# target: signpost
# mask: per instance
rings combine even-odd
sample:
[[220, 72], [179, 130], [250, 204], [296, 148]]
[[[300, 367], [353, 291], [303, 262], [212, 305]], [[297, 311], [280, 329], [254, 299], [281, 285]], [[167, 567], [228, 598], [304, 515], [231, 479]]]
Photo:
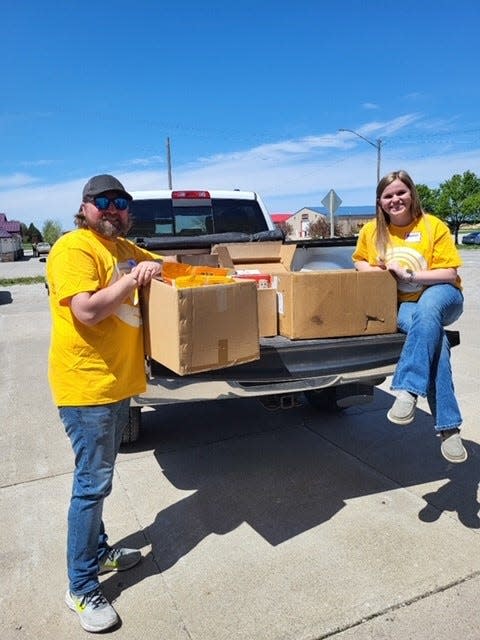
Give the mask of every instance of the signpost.
[[334, 214], [342, 202], [341, 198], [338, 195], [332, 188], [326, 195], [322, 201], [322, 203], [328, 211], [330, 215], [330, 237], [334, 237]]

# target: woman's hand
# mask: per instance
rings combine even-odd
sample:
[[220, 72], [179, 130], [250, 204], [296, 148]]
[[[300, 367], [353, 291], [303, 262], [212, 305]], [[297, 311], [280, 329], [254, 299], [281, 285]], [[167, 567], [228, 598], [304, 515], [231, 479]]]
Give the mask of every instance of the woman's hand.
[[414, 282], [421, 285], [428, 286], [439, 284], [455, 284], [457, 280], [457, 269], [452, 267], [448, 268], [428, 269], [414, 272], [410, 269], [404, 267], [397, 262], [393, 261], [387, 264], [387, 268], [394, 276], [399, 281], [412, 283]]
[[391, 272], [398, 281], [410, 281], [412, 278], [412, 271], [408, 270], [399, 263], [394, 260], [386, 265], [387, 270]]
[[354, 261], [354, 266], [356, 270], [360, 272], [385, 270], [385, 268], [386, 268], [384, 263], [379, 263], [378, 266], [372, 265], [367, 262], [367, 261], [364, 260]]

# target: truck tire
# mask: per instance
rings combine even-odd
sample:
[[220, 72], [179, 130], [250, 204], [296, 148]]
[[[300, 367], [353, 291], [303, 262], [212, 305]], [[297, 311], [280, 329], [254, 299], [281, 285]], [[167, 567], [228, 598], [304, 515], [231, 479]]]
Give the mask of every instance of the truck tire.
[[317, 409], [328, 412], [336, 412], [340, 410], [337, 404], [337, 396], [335, 387], [328, 387], [323, 389], [311, 390], [305, 391], [304, 394], [310, 405]]
[[129, 412], [129, 420], [124, 430], [122, 437], [121, 446], [128, 445], [135, 443], [139, 439], [141, 427], [141, 407], [131, 406]]

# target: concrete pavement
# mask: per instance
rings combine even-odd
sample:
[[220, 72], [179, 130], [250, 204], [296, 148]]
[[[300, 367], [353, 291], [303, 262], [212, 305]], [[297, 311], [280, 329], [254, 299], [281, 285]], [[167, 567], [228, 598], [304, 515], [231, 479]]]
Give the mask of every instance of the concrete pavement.
[[[130, 572], [101, 576], [105, 592], [113, 601], [123, 623], [110, 634], [120, 640], [144, 637], [171, 640], [314, 640], [333, 637], [337, 640], [398, 639], [479, 640], [480, 612], [477, 604], [480, 579], [479, 501], [480, 449], [478, 410], [480, 255], [478, 251], [464, 251], [465, 313], [454, 327], [461, 331], [462, 344], [451, 352], [457, 393], [465, 419], [463, 434], [470, 457], [464, 465], [451, 465], [442, 459], [426, 404], [421, 402], [416, 422], [405, 429], [389, 424], [384, 415], [393, 400], [386, 383], [376, 392], [374, 403], [333, 415], [320, 414], [306, 404], [284, 412], [268, 412], [257, 401], [239, 400], [172, 406], [145, 413], [143, 439], [119, 455], [113, 492], [105, 504], [105, 518], [112, 541], [141, 547], [144, 561]], [[2, 574], [0, 636], [3, 640], [86, 638], [75, 616], [62, 602], [65, 589], [65, 532], [73, 464], [70, 447], [49, 394], [46, 378], [49, 320], [47, 297], [43, 285], [16, 285], [0, 291], [0, 333], [2, 360], [0, 394], [2, 417], [0, 477], [1, 532], [0, 543]], [[42, 274], [45, 264], [31, 258], [30, 271], [11, 276], [4, 273], [13, 263], [0, 263], [0, 278]]]

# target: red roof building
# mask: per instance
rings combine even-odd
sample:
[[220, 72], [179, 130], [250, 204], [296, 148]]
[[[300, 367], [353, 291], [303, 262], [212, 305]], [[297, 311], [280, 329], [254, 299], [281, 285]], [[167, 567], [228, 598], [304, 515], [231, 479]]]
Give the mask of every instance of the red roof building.
[[270, 216], [273, 222], [277, 224], [282, 223], [288, 220], [293, 214], [291, 213], [275, 213]]

